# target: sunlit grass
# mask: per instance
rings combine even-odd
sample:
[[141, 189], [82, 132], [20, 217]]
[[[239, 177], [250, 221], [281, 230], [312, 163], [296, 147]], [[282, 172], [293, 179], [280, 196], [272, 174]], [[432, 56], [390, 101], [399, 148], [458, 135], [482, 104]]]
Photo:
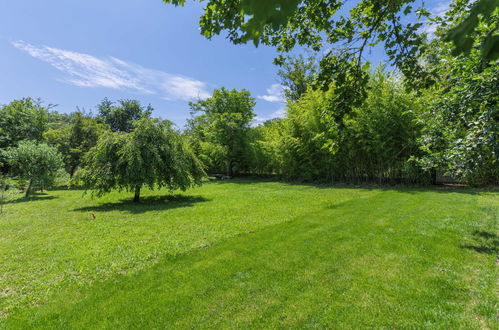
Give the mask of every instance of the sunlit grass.
[[138, 205], [129, 202], [132, 194], [114, 193], [101, 199], [82, 197], [82, 191], [55, 190], [28, 200], [20, 199], [6, 207], [6, 214], [0, 218], [0, 307], [5, 327], [126, 327], [130, 328], [171, 327], [385, 327], [396, 328], [417, 327], [464, 328], [497, 327], [497, 311], [498, 194], [479, 190], [451, 189], [377, 189], [311, 186], [242, 180], [211, 183], [172, 197], [166, 192], [145, 192], [144, 202]]

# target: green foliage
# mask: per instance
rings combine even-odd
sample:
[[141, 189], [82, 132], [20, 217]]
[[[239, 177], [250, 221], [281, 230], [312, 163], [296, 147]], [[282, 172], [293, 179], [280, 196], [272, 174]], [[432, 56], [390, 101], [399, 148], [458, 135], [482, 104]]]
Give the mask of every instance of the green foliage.
[[[499, 11], [490, 17], [480, 17], [478, 28], [472, 36], [473, 40], [468, 55], [454, 56], [454, 48], [438, 39], [433, 41], [425, 58], [434, 72], [442, 78], [431, 91], [432, 101], [419, 119], [424, 127], [423, 134], [420, 139], [421, 148], [424, 154], [416, 159], [423, 168], [444, 170], [451, 176], [462, 182], [472, 184], [497, 184], [499, 180], [499, 165], [498, 161], [499, 147], [499, 62], [484, 60], [482, 51], [484, 39], [496, 30]], [[442, 23], [440, 34], [446, 35], [446, 26], [454, 26], [462, 17], [456, 6]]]
[[285, 121], [279, 118], [266, 121], [262, 124], [255, 127], [250, 130], [249, 150], [251, 155], [251, 172], [257, 174], [281, 174], [280, 170], [282, 167], [284, 152], [281, 152], [280, 147], [283, 146], [282, 140], [283, 136]]
[[0, 214], [3, 214], [4, 212], [4, 204], [9, 200], [6, 193], [8, 188], [7, 187], [7, 183], [6, 176], [5, 176], [0, 173]]
[[[469, 9], [465, 13], [464, 18], [456, 25], [445, 33], [445, 40], [454, 42], [455, 48], [455, 54], [463, 53], [469, 54], [475, 42], [477, 33], [479, 35], [482, 28], [483, 20], [487, 20], [494, 21], [493, 17], [499, 16], [499, 0], [479, 0], [469, 5], [470, 1], [464, 0], [457, 0], [455, 6], [461, 8], [469, 6]], [[499, 59], [499, 27], [495, 18], [494, 27], [485, 35], [481, 41], [481, 57], [486, 61]]]
[[339, 149], [335, 166], [334, 175], [344, 179], [358, 181], [365, 180], [382, 182], [404, 182], [411, 183], [415, 182], [424, 183], [428, 177], [428, 173], [418, 170], [415, 164], [407, 161], [414, 155], [419, 154], [417, 139], [420, 135], [421, 126], [416, 122], [417, 116], [423, 109], [421, 102], [414, 94], [407, 92], [397, 76], [387, 74], [381, 66], [371, 76], [368, 95], [364, 103], [354, 109], [351, 115], [345, 119], [345, 128], [339, 137]]
[[282, 87], [283, 85], [284, 94], [287, 100], [293, 102], [297, 101], [307, 90], [308, 87], [311, 86], [317, 77], [318, 71], [318, 66], [315, 57], [311, 56], [304, 58], [302, 54], [297, 57], [288, 57], [284, 63], [281, 66], [278, 73]]
[[475, 53], [468, 57], [448, 58], [448, 62], [440, 68], [447, 75], [436, 91], [428, 112], [421, 117], [421, 121], [425, 124], [424, 133], [421, 138], [421, 148], [426, 154], [418, 160], [424, 168], [444, 169], [453, 177], [466, 183], [475, 184], [495, 184], [499, 182], [499, 93], [499, 64], [492, 64], [484, 68], [481, 62], [479, 53]]
[[285, 152], [282, 156], [282, 169], [278, 172], [286, 178], [295, 180], [314, 181], [324, 181], [328, 179], [330, 172], [330, 168], [331, 154], [336, 150], [336, 146], [332, 146], [330, 142], [337, 133], [334, 123], [328, 122], [324, 120], [324, 113], [331, 110], [331, 100], [332, 90], [325, 92], [321, 90], [309, 90], [298, 102], [288, 104], [287, 115], [287, 120], [284, 122], [282, 134], [283, 138], [280, 139], [281, 145], [275, 152]]
[[338, 106], [336, 91], [334, 87], [324, 91], [320, 89], [309, 89], [297, 102], [288, 104], [286, 119], [266, 123], [256, 129], [259, 133], [254, 144], [261, 149], [262, 161], [266, 166], [257, 166], [260, 172], [264, 167], [270, 173], [275, 173], [287, 179], [307, 181], [374, 181], [383, 183], [388, 182], [424, 182], [428, 176], [413, 163], [407, 161], [414, 155], [420, 154], [416, 140], [420, 135], [421, 126], [416, 123], [417, 116], [422, 110], [422, 105], [412, 93], [407, 92], [398, 77], [385, 73], [383, 68], [379, 68], [371, 74], [366, 100], [360, 105], [355, 107], [352, 112], [339, 122], [330, 118], [338, 118], [336, 112], [342, 110]]
[[42, 141], [43, 132], [47, 129], [49, 122], [49, 114], [47, 108], [41, 105], [41, 101], [30, 98], [24, 98], [19, 100], [15, 100], [0, 108], [0, 148], [15, 147], [22, 140], [31, 140]]
[[[237, 44], [252, 41], [256, 46], [260, 43], [276, 47], [279, 52], [289, 52], [299, 45], [316, 51], [332, 48], [341, 49], [340, 55], [330, 52], [325, 55], [326, 62], [338, 58], [345, 63], [353, 63], [353, 67], [359, 76], [364, 53], [368, 48], [377, 44], [383, 44], [392, 63], [406, 75], [423, 80], [428, 77], [416, 59], [421, 51], [423, 40], [418, 31], [423, 24], [406, 19], [407, 15], [414, 14], [419, 21], [425, 19], [430, 14], [422, 7], [413, 8], [413, 0], [390, 1], [372, 0], [358, 1], [351, 10], [343, 2], [334, 0], [270, 0], [266, 1], [252, 0], [209, 0], [206, 4], [200, 20], [201, 34], [208, 38], [226, 31], [228, 39]], [[172, 0], [164, 0], [163, 2], [181, 5], [186, 1]], [[275, 63], [282, 63], [283, 59], [279, 56]], [[339, 15], [341, 11], [349, 13], [346, 15]]]
[[[279, 52], [285, 53], [300, 45], [322, 58], [280, 55], [275, 62], [281, 66], [278, 73], [287, 101], [286, 118], [269, 121], [255, 128], [251, 127], [255, 102], [248, 91], [217, 89], [209, 99], [189, 103], [191, 116], [183, 133], [186, 142], [207, 170], [212, 173], [241, 174], [276, 174], [283, 178], [302, 181], [366, 181], [384, 183], [409, 182], [428, 183], [431, 172], [444, 170], [456, 180], [471, 184], [495, 184], [499, 181], [498, 146], [498, 63], [494, 61], [499, 15], [497, 0], [454, 0], [445, 15], [427, 19], [438, 26], [434, 38], [428, 39], [417, 20], [425, 20], [430, 15], [424, 7], [413, 8], [413, 0], [390, 1], [370, 0], [357, 1], [346, 14], [344, 3], [334, 0], [226, 0], [208, 0], [200, 23], [202, 33], [209, 38], [226, 30], [234, 43], [254, 42], [275, 46]], [[156, 181], [156, 174], [143, 174], [141, 162], [157, 156], [143, 154], [149, 147], [145, 138], [136, 144], [130, 142], [140, 136], [134, 129], [137, 122], [150, 117], [153, 110], [151, 106], [143, 107], [137, 100], [119, 100], [116, 104], [105, 98], [98, 107], [100, 113], [95, 119], [81, 114], [65, 115], [49, 112], [30, 98], [16, 101], [0, 109], [0, 147], [15, 146], [23, 139], [46, 140], [63, 154], [66, 169], [72, 177], [84, 156], [101, 138], [99, 170], [86, 172], [87, 182], [101, 193], [116, 188], [140, 191], [142, 185], [165, 185], [164, 181]], [[367, 49], [381, 43], [396, 69], [391, 74], [379, 69], [373, 72], [362, 56]], [[184, 0], [164, 0], [175, 5], [184, 5]], [[114, 132], [127, 134], [107, 134], [103, 122]], [[173, 136], [168, 124], [163, 123], [163, 128]], [[122, 155], [136, 155], [129, 159]]]
[[118, 100], [118, 105], [116, 105], [108, 99], [106, 97], [98, 106], [98, 117], [108, 124], [113, 132], [130, 132], [134, 127], [134, 121], [140, 120], [141, 118], [150, 116], [153, 110], [151, 104], [146, 107], [142, 106], [138, 100]]
[[255, 116], [253, 109], [255, 105], [254, 99], [247, 90], [228, 90], [223, 87], [214, 91], [212, 96], [207, 99], [189, 103], [193, 118], [188, 121], [188, 133], [196, 151], [204, 161], [210, 171], [225, 172], [229, 175], [247, 170], [249, 162], [248, 148], [250, 124]]
[[20, 142], [18, 147], [12, 147], [3, 152], [12, 169], [13, 173], [28, 181], [28, 186], [26, 190], [26, 196], [29, 196], [34, 185], [38, 185], [42, 188], [48, 188], [53, 184], [63, 164], [61, 156], [57, 149], [44, 143], [39, 143], [35, 141], [26, 140]]
[[3, 214], [3, 209], [5, 202], [6, 204], [7, 198], [6, 193], [7, 189], [6, 178], [2, 175], [0, 173], [0, 214]]
[[324, 113], [324, 118], [336, 125], [342, 126], [344, 117], [348, 115], [354, 107], [361, 105], [367, 96], [367, 91], [369, 79], [369, 63], [359, 66], [360, 62], [346, 60], [342, 55], [336, 56], [337, 55], [323, 58], [320, 63], [321, 69], [318, 79], [316, 83], [316, 88], [320, 88], [324, 91], [331, 90], [331, 104], [334, 104], [334, 112], [327, 109]]
[[81, 162], [82, 158], [85, 153], [95, 146], [99, 138], [108, 128], [104, 124], [100, 123], [95, 119], [80, 112], [77, 112], [72, 114], [68, 125], [62, 128], [56, 129], [50, 129], [44, 133], [45, 140], [50, 144], [56, 146], [63, 156], [66, 170], [72, 177]]
[[144, 186], [154, 189], [165, 187], [172, 191], [178, 189], [185, 190], [190, 187], [200, 185], [205, 175], [202, 165], [182, 139], [171, 127], [169, 122], [144, 117], [134, 124], [134, 130], [129, 133], [119, 132], [106, 134], [100, 138], [96, 146], [87, 153], [84, 160], [84, 166], [77, 175], [76, 182], [80, 182], [87, 188], [95, 190], [98, 196], [110, 192], [112, 189], [134, 191], [135, 195], [134, 201], [139, 201], [140, 195], [140, 189]]
[[[300, 45], [317, 51], [330, 46], [342, 49], [342, 60], [347, 63], [353, 61], [361, 62], [364, 51], [369, 47], [382, 43], [387, 54], [393, 64], [412, 80], [407, 82], [427, 84], [433, 82], [417, 60], [425, 46], [420, 31], [424, 21], [431, 15], [423, 5], [415, 7], [414, 0], [391, 1], [371, 0], [358, 1], [351, 9], [344, 2], [336, 0], [269, 0], [265, 1], [255, 0], [209, 0], [206, 4], [199, 23], [201, 34], [209, 39], [223, 31], [227, 32], [228, 39], [237, 44], [251, 41], [256, 45], [262, 43], [276, 47], [279, 52], [287, 52]], [[489, 17], [499, 9], [499, 0], [481, 0], [474, 2], [467, 0], [455, 0], [455, 5], [463, 14], [464, 18], [446, 34], [446, 39], [455, 42], [457, 52], [468, 53], [473, 42], [473, 35], [479, 27], [479, 17]], [[499, 37], [497, 28], [484, 38], [481, 54], [485, 60], [496, 59], [499, 54]], [[162, 0], [175, 5], [183, 5], [186, 0]], [[415, 15], [417, 20], [405, 18], [409, 15]], [[340, 11], [348, 12], [348, 15], [338, 15]], [[282, 63], [281, 57], [275, 62]]]

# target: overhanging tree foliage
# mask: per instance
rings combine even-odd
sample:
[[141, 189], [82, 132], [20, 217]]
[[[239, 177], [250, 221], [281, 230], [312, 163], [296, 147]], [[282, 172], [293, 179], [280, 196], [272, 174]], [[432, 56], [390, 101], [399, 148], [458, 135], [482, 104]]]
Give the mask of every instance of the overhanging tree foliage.
[[[201, 32], [205, 37], [210, 38], [225, 31], [233, 43], [245, 43], [251, 40], [256, 46], [260, 43], [276, 47], [279, 52], [289, 52], [299, 45], [318, 51], [328, 48], [333, 50], [328, 52], [321, 64], [322, 71], [328, 75], [340, 74], [339, 67], [331, 63], [340, 62], [349, 66], [342, 66], [342, 70], [348, 67], [351, 75], [361, 77], [363, 57], [368, 48], [381, 43], [392, 63], [407, 75], [419, 79], [426, 78], [425, 74], [417, 60], [424, 39], [418, 32], [429, 13], [424, 7], [415, 5], [413, 0], [361, 0], [350, 10], [345, 9], [344, 2], [337, 0], [230, 0], [226, 1], [210, 0], [206, 4], [200, 23]], [[183, 5], [186, 0], [163, 0], [174, 5]], [[282, 63], [283, 58], [279, 57], [275, 63]], [[416, 17], [416, 22], [412, 19], [405, 19], [409, 17]]]
[[92, 189], [99, 195], [110, 192], [112, 189], [134, 191], [134, 201], [138, 202], [140, 198], [140, 190], [144, 185], [152, 189], [167, 188], [171, 191], [178, 189], [183, 190], [201, 184], [205, 174], [202, 164], [184, 142], [179, 134], [172, 129], [169, 122], [145, 117], [134, 124], [134, 129], [129, 133], [120, 132], [116, 133], [108, 133], [101, 137], [97, 145], [88, 152], [84, 160], [84, 167], [78, 172], [76, 182], [79, 182], [88, 189]]
[[[499, 0], [480, 0], [472, 2], [465, 0], [458, 0], [454, 2], [453, 11], [464, 13], [459, 21], [455, 24], [445, 33], [445, 41], [452, 41], [455, 46], [454, 54], [469, 54], [473, 47], [476, 41], [476, 36], [480, 34], [483, 30], [480, 22], [490, 20], [499, 13]], [[496, 25], [486, 34], [482, 38], [479, 52], [482, 59], [487, 62], [498, 59], [499, 57], [499, 26], [496, 18]]]
[[[356, 56], [359, 60], [367, 47], [382, 42], [392, 62], [406, 74], [417, 75], [418, 64], [414, 57], [419, 51], [421, 41], [417, 31], [430, 14], [424, 6], [424, 2], [419, 3], [414, 0], [359, 0], [352, 9], [348, 10], [346, 2], [335, 0], [209, 0], [205, 4], [204, 12], [200, 19], [201, 34], [208, 38], [226, 31], [229, 39], [234, 43], [244, 43], [251, 41], [256, 45], [262, 43], [277, 47], [278, 51], [286, 52], [292, 49], [298, 44], [318, 50], [326, 44], [336, 44], [342, 46], [348, 56]], [[448, 38], [459, 46], [459, 51], [469, 51], [469, 42], [465, 40], [477, 31], [478, 25], [477, 16], [489, 16], [499, 5], [499, 0], [457, 0], [456, 4], [463, 12], [463, 21], [448, 33]], [[486, 59], [492, 59], [497, 56], [499, 40], [496, 33], [488, 36], [482, 55]], [[162, 0], [175, 5], [184, 5], [187, 0]], [[414, 19], [404, 19], [410, 14], [420, 22], [413, 23]]]
[[[364, 55], [372, 46], [381, 45], [393, 66], [406, 76], [405, 84], [413, 88], [429, 87], [439, 79], [419, 60], [426, 48], [426, 36], [421, 31], [425, 23], [429, 22], [431, 14], [424, 6], [424, 2], [419, 3], [414, 0], [358, 0], [350, 10], [346, 1], [334, 0], [210, 0], [205, 2], [204, 12], [200, 18], [200, 26], [201, 34], [209, 39], [226, 31], [229, 40], [236, 44], [252, 42], [256, 45], [261, 43], [274, 47], [281, 53], [289, 52], [299, 45], [315, 51], [321, 51], [326, 54], [320, 61], [320, 72], [316, 80], [323, 89], [334, 88], [336, 108], [335, 113], [325, 113], [324, 116], [341, 124], [343, 118], [355, 107], [360, 105], [366, 97], [366, 89], [368, 82], [368, 62]], [[491, 18], [499, 9], [499, 0], [455, 0], [451, 5], [455, 15], [460, 17], [448, 32], [446, 40], [453, 41], [457, 52], [469, 52], [473, 39], [481, 30], [479, 17]], [[494, 60], [499, 54], [499, 44], [498, 27], [496, 26], [482, 40], [480, 53], [484, 61]], [[184, 5], [187, 0], [162, 0], [173, 5]], [[279, 55], [274, 62], [281, 65], [285, 62], [284, 55]]]

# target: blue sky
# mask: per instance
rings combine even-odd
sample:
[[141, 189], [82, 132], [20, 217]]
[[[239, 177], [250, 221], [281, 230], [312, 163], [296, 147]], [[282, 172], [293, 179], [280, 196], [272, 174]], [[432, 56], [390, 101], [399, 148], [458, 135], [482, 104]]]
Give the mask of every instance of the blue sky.
[[[259, 120], [268, 119], [278, 115], [284, 106], [279, 95], [276, 72], [277, 68], [271, 63], [276, 54], [272, 48], [261, 46], [256, 48], [252, 45], [233, 45], [222, 36], [207, 40], [199, 34], [198, 20], [203, 8], [197, 2], [189, 1], [185, 8], [166, 5], [160, 0], [93, 0], [79, 1], [57, 0], [37, 1], [33, 0], [13, 1], [4, 0], [0, 4], [0, 104], [5, 104], [14, 99], [28, 96], [39, 97], [46, 103], [58, 104], [55, 110], [62, 112], [73, 112], [78, 107], [95, 111], [95, 106], [106, 96], [113, 100], [124, 98], [138, 99], [145, 104], [150, 103], [155, 109], [154, 115], [171, 120], [181, 126], [189, 115], [188, 101], [208, 96], [215, 88], [224, 86], [228, 88], [248, 89], [257, 100], [256, 112]], [[382, 52], [374, 50], [369, 56], [372, 62], [377, 63], [384, 60]]]

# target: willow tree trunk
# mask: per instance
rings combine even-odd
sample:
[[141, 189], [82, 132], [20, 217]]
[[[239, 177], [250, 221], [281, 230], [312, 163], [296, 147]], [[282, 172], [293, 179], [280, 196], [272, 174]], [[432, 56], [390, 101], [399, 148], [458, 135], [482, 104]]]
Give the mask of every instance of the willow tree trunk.
[[230, 159], [228, 163], [227, 174], [230, 178], [231, 177], [234, 175], [234, 168], [233, 170], [234, 160], [232, 159]]
[[135, 193], [133, 201], [135, 202], [139, 202], [140, 200], [140, 192], [141, 186], [139, 185], [135, 187]]
[[30, 191], [31, 193], [32, 185], [32, 179], [30, 179], [28, 185], [28, 186], [25, 193], [25, 197], [29, 197]]

